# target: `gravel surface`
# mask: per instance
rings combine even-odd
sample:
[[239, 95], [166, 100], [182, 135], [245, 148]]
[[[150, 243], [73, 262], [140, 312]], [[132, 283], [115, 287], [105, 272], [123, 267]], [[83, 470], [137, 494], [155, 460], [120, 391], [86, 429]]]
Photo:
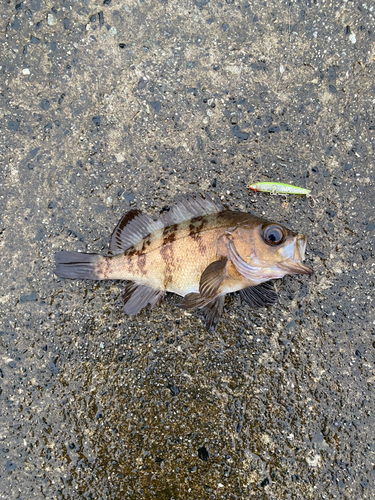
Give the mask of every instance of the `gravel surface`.
[[[0, 229], [2, 293], [0, 299], [0, 499], [273, 499], [374, 499], [374, 355], [375, 337], [374, 291], [375, 9], [373, 2], [313, 0], [300, 1], [126, 0], [2, 0], [0, 10]], [[254, 212], [309, 236], [306, 263], [315, 269], [313, 277], [289, 277], [277, 282], [281, 303], [263, 310], [250, 309], [237, 294], [229, 296], [217, 332], [208, 335], [197, 314], [178, 309], [179, 298], [172, 294], [154, 308], [130, 319], [121, 312], [122, 283], [58, 280], [53, 273], [53, 255], [60, 249], [106, 253], [111, 232], [122, 214], [132, 207], [156, 216], [181, 193], [216, 193], [229, 208]], [[260, 180], [279, 181], [310, 188], [318, 203], [313, 207], [305, 197], [282, 197], [249, 192], [248, 183]]]

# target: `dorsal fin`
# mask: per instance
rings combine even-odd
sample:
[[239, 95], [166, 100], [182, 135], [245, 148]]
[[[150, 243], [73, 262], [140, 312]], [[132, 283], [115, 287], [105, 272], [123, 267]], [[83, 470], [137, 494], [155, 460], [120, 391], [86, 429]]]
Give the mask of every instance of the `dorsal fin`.
[[168, 212], [162, 214], [160, 219], [165, 226], [176, 224], [200, 216], [217, 213], [223, 211], [225, 209], [219, 198], [215, 197], [212, 198], [208, 195], [203, 196], [198, 194], [196, 195], [185, 195], [179, 198], [175, 204], [173, 204]]
[[111, 235], [110, 250], [113, 254], [121, 253], [132, 246], [151, 233], [164, 227], [164, 224], [159, 220], [155, 221], [148, 215], [143, 213], [139, 210], [134, 209], [130, 211], [122, 217]]
[[187, 195], [181, 197], [170, 209], [169, 211], [161, 215], [159, 220], [155, 221], [147, 214], [143, 214], [140, 210], [134, 209], [125, 214], [120, 220], [111, 236], [110, 246], [110, 250], [114, 255], [123, 252], [153, 232], [159, 229], [201, 216], [220, 212], [224, 210], [224, 207], [219, 199], [215, 197], [196, 195]]

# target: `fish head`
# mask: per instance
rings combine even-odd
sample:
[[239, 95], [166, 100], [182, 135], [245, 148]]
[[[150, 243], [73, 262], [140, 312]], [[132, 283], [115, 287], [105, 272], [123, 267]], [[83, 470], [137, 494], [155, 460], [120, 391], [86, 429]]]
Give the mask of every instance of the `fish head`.
[[233, 234], [234, 242], [239, 253], [246, 263], [254, 269], [254, 276], [258, 282], [274, 279], [281, 278], [286, 275], [302, 274], [313, 275], [313, 270], [303, 263], [307, 241], [306, 236], [292, 231], [277, 223], [266, 221], [262, 219], [252, 220], [251, 226], [246, 225], [238, 228]]

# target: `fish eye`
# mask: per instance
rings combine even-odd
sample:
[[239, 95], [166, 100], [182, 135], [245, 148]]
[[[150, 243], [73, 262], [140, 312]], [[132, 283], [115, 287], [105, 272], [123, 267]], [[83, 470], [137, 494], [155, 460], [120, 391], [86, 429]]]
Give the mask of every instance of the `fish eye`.
[[275, 245], [279, 245], [284, 242], [285, 238], [285, 234], [284, 229], [280, 226], [274, 224], [270, 224], [263, 228], [263, 231], [262, 236], [265, 242], [270, 245], [275, 246]]

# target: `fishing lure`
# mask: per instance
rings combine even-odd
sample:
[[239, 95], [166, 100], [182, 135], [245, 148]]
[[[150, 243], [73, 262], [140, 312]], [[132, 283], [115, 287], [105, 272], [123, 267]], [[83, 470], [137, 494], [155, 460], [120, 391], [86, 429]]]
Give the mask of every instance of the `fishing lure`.
[[259, 182], [249, 186], [249, 190], [250, 189], [254, 191], [264, 192], [268, 192], [272, 194], [284, 194], [282, 195], [292, 194], [305, 195], [311, 199], [314, 207], [316, 203], [314, 199], [310, 194], [311, 190], [288, 184], [275, 182]]
[[310, 195], [311, 190], [283, 183], [273, 182], [259, 182], [249, 186], [250, 190], [264, 192], [269, 192], [273, 194], [295, 194]]

